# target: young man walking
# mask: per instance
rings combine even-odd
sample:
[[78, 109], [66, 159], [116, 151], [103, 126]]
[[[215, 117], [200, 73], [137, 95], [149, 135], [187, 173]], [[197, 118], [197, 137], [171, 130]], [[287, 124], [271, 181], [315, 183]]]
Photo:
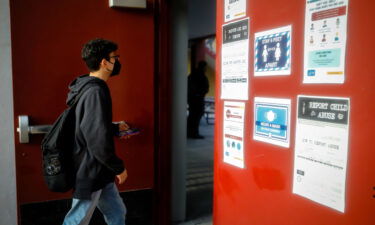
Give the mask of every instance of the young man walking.
[[76, 173], [73, 195], [72, 207], [65, 217], [63, 225], [88, 225], [92, 215], [96, 207], [101, 211], [107, 224], [110, 225], [125, 225], [126, 208], [120, 196], [117, 188], [114, 182], [116, 177], [121, 185], [127, 178], [127, 170], [124, 168], [123, 161], [116, 156], [113, 138], [118, 131], [128, 129], [127, 125], [123, 122], [118, 125], [112, 124], [112, 103], [110, 93], [106, 81], [111, 77], [119, 74], [121, 67], [117, 53], [118, 45], [110, 41], [101, 39], [94, 39], [85, 44], [82, 50], [82, 57], [91, 73], [78, 77], [69, 86], [70, 90], [67, 101], [68, 102], [74, 101], [77, 96], [82, 92], [84, 92], [77, 103], [75, 111], [75, 146], [73, 152], [73, 156], [74, 168]]

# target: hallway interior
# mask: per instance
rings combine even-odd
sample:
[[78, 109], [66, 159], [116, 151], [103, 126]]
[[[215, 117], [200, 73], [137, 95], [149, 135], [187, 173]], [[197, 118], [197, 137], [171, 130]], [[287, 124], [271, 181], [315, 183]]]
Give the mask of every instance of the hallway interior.
[[212, 211], [213, 189], [213, 155], [214, 133], [214, 125], [210, 124], [207, 124], [203, 117], [200, 124], [200, 134], [204, 136], [204, 139], [187, 139], [187, 178], [186, 182], [187, 194], [186, 222], [178, 224], [181, 225], [208, 225], [212, 224]]

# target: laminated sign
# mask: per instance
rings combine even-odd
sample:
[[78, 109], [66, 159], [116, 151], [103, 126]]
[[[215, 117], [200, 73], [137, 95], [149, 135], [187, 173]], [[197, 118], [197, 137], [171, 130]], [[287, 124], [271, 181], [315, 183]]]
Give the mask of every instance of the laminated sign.
[[234, 102], [224, 101], [224, 113], [223, 138], [224, 162], [235, 166], [240, 168], [244, 168], [245, 164], [244, 163], [244, 126], [245, 106], [245, 102]]
[[255, 34], [255, 40], [254, 67], [254, 75], [257, 76], [282, 75], [290, 75], [291, 71], [291, 30], [291, 26], [283, 27], [258, 33]]
[[285, 147], [289, 147], [290, 133], [290, 107], [291, 103], [290, 99], [263, 98], [259, 97], [255, 97], [254, 102], [254, 134], [254, 139], [257, 140]]
[[349, 98], [319, 97], [312, 96], [298, 96], [297, 122], [295, 148], [293, 189], [293, 193], [300, 195], [319, 203], [337, 210], [341, 212], [345, 211], [346, 174], [347, 166], [350, 103]]
[[346, 50], [347, 28], [348, 0], [307, 0], [306, 6], [305, 25], [304, 75], [303, 83], [344, 83], [345, 77], [345, 60]]
[[225, 0], [225, 7], [224, 5], [225, 11], [225, 22], [226, 22], [239, 18], [246, 16], [246, 0]]
[[249, 40], [249, 19], [245, 19], [237, 22], [227, 24], [223, 26], [223, 41], [221, 59], [221, 98], [225, 99], [248, 100], [248, 86], [249, 78], [248, 74]]

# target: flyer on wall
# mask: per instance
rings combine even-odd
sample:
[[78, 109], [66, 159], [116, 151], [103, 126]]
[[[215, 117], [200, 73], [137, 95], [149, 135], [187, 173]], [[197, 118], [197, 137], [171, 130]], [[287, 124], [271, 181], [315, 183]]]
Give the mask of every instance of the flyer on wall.
[[225, 0], [224, 11], [225, 11], [225, 15], [224, 17], [226, 22], [239, 18], [246, 16], [246, 0]]
[[347, 167], [350, 106], [350, 98], [325, 97], [305, 96], [298, 96], [297, 117], [294, 164], [293, 193], [297, 194], [341, 212], [345, 212], [346, 171]]
[[224, 106], [223, 137], [223, 142], [224, 162], [235, 166], [240, 168], [244, 168], [244, 143], [243, 139], [244, 135], [244, 126], [245, 106], [245, 102], [233, 102], [225, 101]]
[[254, 97], [254, 127], [253, 138], [257, 140], [280, 146], [289, 148], [290, 132], [290, 111], [291, 101], [290, 99], [268, 98], [258, 97]]
[[223, 38], [221, 64], [221, 99], [248, 100], [248, 83], [249, 78], [248, 73], [249, 41], [249, 18], [243, 20], [227, 24], [223, 26]]
[[345, 64], [347, 32], [347, 22], [348, 0], [307, 0], [306, 7], [305, 23], [304, 68], [304, 83], [344, 83], [345, 79]]
[[254, 54], [254, 75], [257, 76], [290, 75], [291, 71], [291, 42], [292, 44], [291, 35], [291, 31], [292, 27], [290, 25], [283, 27], [262, 32], [255, 33]]

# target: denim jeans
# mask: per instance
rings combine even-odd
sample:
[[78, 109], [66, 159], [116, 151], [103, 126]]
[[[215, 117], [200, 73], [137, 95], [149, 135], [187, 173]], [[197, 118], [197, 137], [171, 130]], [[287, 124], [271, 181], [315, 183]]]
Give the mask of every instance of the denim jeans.
[[101, 211], [107, 224], [110, 225], [125, 225], [126, 208], [120, 196], [117, 188], [114, 183], [110, 183], [102, 189], [98, 191], [92, 193], [91, 200], [72, 199], [72, 206], [70, 210], [65, 217], [63, 225], [88, 225], [96, 207]]

